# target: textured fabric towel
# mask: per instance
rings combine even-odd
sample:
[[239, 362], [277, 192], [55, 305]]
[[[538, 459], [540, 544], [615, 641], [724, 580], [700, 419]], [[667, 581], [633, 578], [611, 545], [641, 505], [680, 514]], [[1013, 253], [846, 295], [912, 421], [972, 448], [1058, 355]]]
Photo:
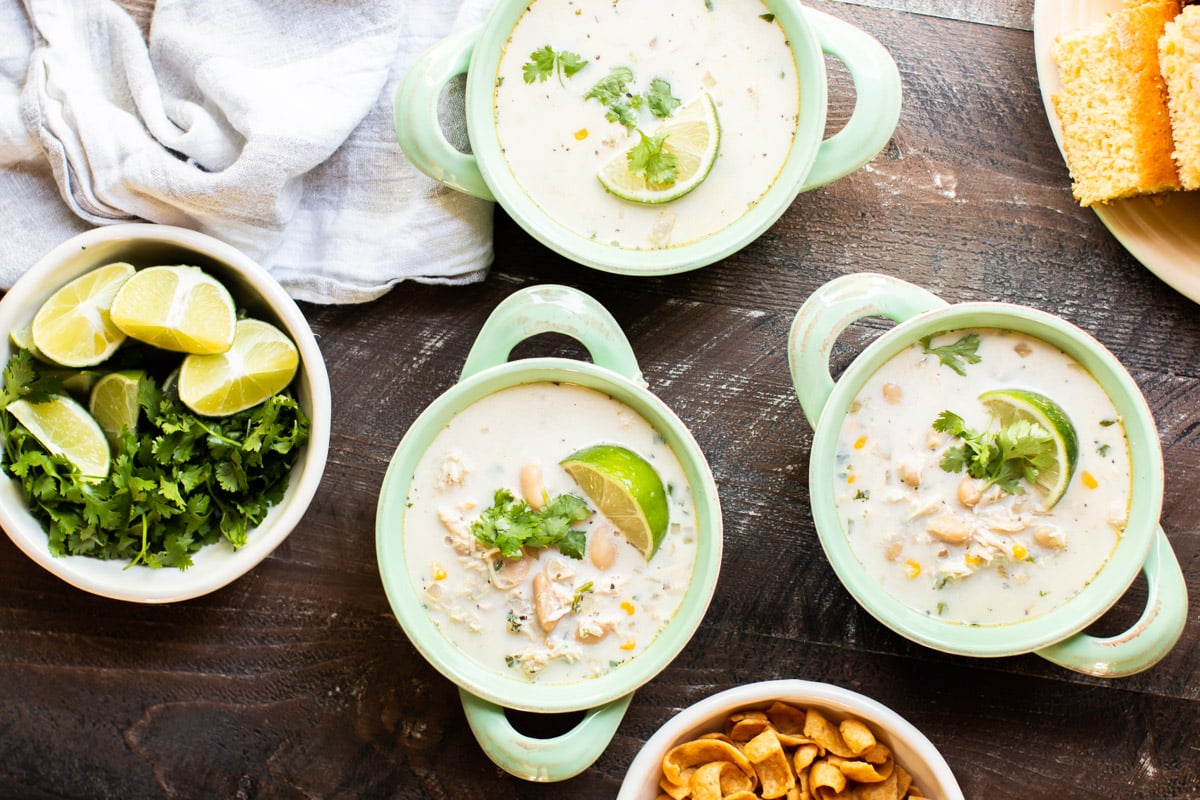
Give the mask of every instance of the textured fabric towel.
[[490, 4], [484, 0], [221, 0], [156, 0], [148, 35], [112, 0], [0, 0], [0, 287], [6, 288], [46, 251], [80, 230], [117, 221], [146, 220], [198, 229], [234, 245], [264, 265], [295, 298], [320, 304], [371, 301], [402, 280], [460, 284], [482, 279], [492, 258], [492, 204], [445, 189], [417, 172], [403, 157], [392, 131], [392, 98], [401, 75], [417, 56], [453, 30], [480, 22]]

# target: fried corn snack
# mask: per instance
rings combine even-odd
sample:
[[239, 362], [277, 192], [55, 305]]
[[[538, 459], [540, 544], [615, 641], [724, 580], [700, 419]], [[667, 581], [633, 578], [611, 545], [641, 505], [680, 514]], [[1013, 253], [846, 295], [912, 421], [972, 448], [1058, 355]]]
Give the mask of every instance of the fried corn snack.
[[860, 800], [924, 800], [924, 795], [887, 746], [879, 742], [867, 723], [850, 717], [835, 724], [819, 711], [777, 702], [765, 710], [743, 710], [730, 715], [720, 729], [675, 746], [664, 756], [660, 800], [830, 800], [852, 796]]

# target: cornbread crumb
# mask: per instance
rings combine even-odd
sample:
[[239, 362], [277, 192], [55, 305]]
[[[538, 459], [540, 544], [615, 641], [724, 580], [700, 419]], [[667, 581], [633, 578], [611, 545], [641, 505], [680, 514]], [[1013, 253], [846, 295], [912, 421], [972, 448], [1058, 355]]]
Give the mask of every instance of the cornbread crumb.
[[1063, 145], [1073, 184], [1073, 194], [1083, 207], [1135, 195], [1179, 189], [1181, 185], [1172, 153], [1175, 148], [1167, 104], [1166, 85], [1159, 66], [1159, 40], [1167, 23], [1181, 12], [1180, 0], [1129, 0], [1122, 10], [1083, 30], [1058, 37], [1052, 52], [1060, 72], [1062, 91], [1051, 98], [1062, 127]]
[[1159, 43], [1159, 59], [1168, 94], [1168, 104], [1175, 143], [1174, 157], [1183, 189], [1200, 189], [1200, 5], [1187, 6], [1173, 21], [1167, 23]]

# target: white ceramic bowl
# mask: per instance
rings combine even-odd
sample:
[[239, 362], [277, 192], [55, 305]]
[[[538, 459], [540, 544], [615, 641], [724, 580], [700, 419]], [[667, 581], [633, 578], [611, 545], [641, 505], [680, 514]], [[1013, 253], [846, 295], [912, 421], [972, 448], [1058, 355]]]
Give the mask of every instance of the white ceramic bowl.
[[964, 795], [945, 760], [927, 737], [894, 711], [866, 696], [834, 685], [802, 680], [775, 680], [749, 684], [723, 691], [682, 710], [661, 727], [646, 743], [627, 771], [616, 800], [653, 800], [661, 793], [658, 786], [662, 773], [662, 759], [671, 748], [708, 732], [721, 731], [728, 716], [737, 711], [768, 708], [776, 700], [800, 707], [816, 707], [834, 723], [852, 715], [866, 723], [879, 741], [891, 749], [897, 762], [913, 775], [915, 784], [928, 796], [946, 800], [963, 800]]
[[311, 420], [310, 439], [294, 467], [284, 499], [273, 507], [260, 525], [249, 532], [246, 546], [236, 551], [224, 541], [204, 548], [194, 555], [194, 565], [187, 569], [126, 568], [126, 562], [78, 556], [55, 557], [49, 552], [47, 533], [30, 513], [16, 481], [0, 479], [0, 524], [18, 548], [50, 572], [80, 589], [110, 598], [147, 603], [175, 602], [209, 593], [235, 580], [267, 557], [297, 525], [313, 497], [324, 470], [328, 449], [331, 419], [331, 399], [327, 371], [311, 329], [299, 308], [267, 271], [237, 249], [196, 231], [161, 225], [134, 223], [97, 228], [76, 236], [59, 245], [30, 268], [0, 300], [0, 364], [6, 363], [14, 350], [8, 334], [29, 323], [43, 301], [62, 285], [91, 269], [115, 261], [126, 261], [139, 268], [161, 264], [189, 264], [202, 267], [223, 282], [249, 314], [275, 322], [291, 337], [299, 350], [301, 364], [294, 386], [299, 403]]

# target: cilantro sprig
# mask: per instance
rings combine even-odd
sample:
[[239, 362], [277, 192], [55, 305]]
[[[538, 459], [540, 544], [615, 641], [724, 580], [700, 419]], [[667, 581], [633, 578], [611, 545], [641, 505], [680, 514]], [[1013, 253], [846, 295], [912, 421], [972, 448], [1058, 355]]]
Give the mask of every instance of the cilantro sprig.
[[495, 491], [493, 505], [484, 510], [480, 518], [470, 524], [472, 533], [484, 545], [498, 548], [505, 558], [518, 558], [522, 556], [522, 548], [556, 546], [563, 555], [575, 559], [581, 559], [585, 553], [586, 538], [583, 531], [571, 529], [571, 525], [587, 518], [592, 513], [585, 501], [575, 495], [567, 494], [558, 495], [535, 511], [526, 501], [515, 498], [509, 490], [501, 488]]
[[933, 423], [933, 428], [961, 440], [963, 444], [949, 448], [944, 454], [940, 464], [943, 470], [956, 473], [964, 471], [973, 478], [986, 481], [987, 486], [997, 485], [1008, 494], [1023, 494], [1025, 490], [1020, 481], [1033, 485], [1042, 471], [1054, 467], [1056, 448], [1052, 435], [1040, 425], [1024, 419], [1017, 419], [992, 431], [975, 431], [968, 428], [960, 416], [945, 409]]
[[677, 156], [664, 148], [667, 136], [663, 134], [648, 136], [639, 130], [640, 142], [629, 150], [627, 157], [630, 172], [644, 180], [649, 188], [654, 189], [668, 188], [676, 182], [678, 175]]
[[[106, 559], [118, 559], [155, 568], [191, 566], [195, 552], [224, 538], [236, 548], [246, 545], [247, 535], [285, 495], [291, 469], [309, 437], [310, 422], [291, 393], [279, 393], [258, 406], [223, 418], [198, 418], [182, 404], [170, 380], [163, 387], [149, 374], [140, 385], [138, 400], [142, 415], [138, 432], [123, 431], [114, 450], [110, 472], [103, 480], [85, 479], [64, 457], [51, 455], [10, 414], [0, 411], [0, 433], [3, 437], [4, 472], [17, 480], [31, 511], [47, 531], [50, 551], [55, 555], [83, 555]], [[53, 375], [41, 373], [27, 350], [18, 350], [4, 368], [0, 408], [20, 396], [35, 402], [58, 390]]]
[[565, 85], [564, 78], [572, 77], [587, 66], [588, 62], [581, 55], [565, 50], [555, 50], [548, 44], [530, 54], [530, 60], [523, 65], [523, 80], [528, 84], [547, 81], [552, 74], [556, 77], [561, 85]]
[[605, 116], [609, 121], [619, 123], [631, 131], [638, 126], [638, 111], [644, 107], [655, 117], [661, 119], [668, 117], [681, 104], [680, 100], [672, 95], [669, 82], [661, 78], [652, 78], [649, 88], [643, 92], [635, 92], [630, 88], [634, 80], [634, 73], [629, 67], [620, 66], [612, 69], [609, 74], [595, 83], [584, 95], [585, 100], [594, 99], [608, 109]]
[[932, 346], [932, 335], [926, 336], [919, 340], [925, 354], [936, 355], [942, 364], [948, 367], [958, 374], [966, 376], [965, 364], [977, 364], [981, 359], [977, 352], [980, 342], [980, 335], [973, 333], [963, 336], [954, 342], [946, 345], [936, 347]]

